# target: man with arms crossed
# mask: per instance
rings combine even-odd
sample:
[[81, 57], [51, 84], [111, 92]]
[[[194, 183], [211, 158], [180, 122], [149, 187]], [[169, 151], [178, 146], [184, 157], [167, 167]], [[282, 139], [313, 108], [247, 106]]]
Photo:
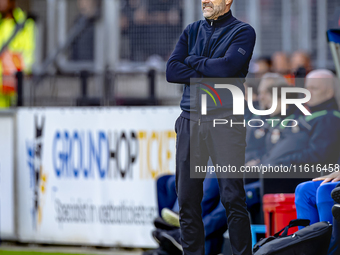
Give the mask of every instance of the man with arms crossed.
[[[194, 22], [186, 27], [168, 61], [166, 76], [168, 82], [185, 84], [181, 104], [182, 114], [177, 120], [175, 126], [177, 135], [176, 150], [176, 190], [178, 195], [181, 232], [181, 242], [184, 255], [204, 255], [204, 229], [201, 214], [201, 202], [203, 194], [203, 179], [190, 178], [190, 173], [197, 166], [206, 166], [210, 155], [214, 165], [225, 166], [231, 165], [239, 169], [244, 165], [245, 155], [245, 128], [242, 124], [231, 127], [227, 125], [219, 125], [212, 129], [213, 119], [225, 119], [243, 123], [243, 116], [233, 116], [231, 96], [226, 92], [219, 93], [223, 104], [212, 110], [208, 103], [208, 116], [201, 116], [200, 106], [192, 96], [201, 92], [201, 88], [208, 89], [200, 85], [190, 85], [190, 78], [233, 78], [233, 85], [244, 91], [243, 83], [247, 74], [255, 43], [255, 31], [251, 26], [234, 18], [230, 10], [233, 0], [202, 0], [202, 9], [205, 20]], [[234, 255], [252, 255], [250, 225], [245, 199], [246, 200], [242, 176], [235, 178], [218, 178], [221, 201], [226, 209], [232, 250]]]

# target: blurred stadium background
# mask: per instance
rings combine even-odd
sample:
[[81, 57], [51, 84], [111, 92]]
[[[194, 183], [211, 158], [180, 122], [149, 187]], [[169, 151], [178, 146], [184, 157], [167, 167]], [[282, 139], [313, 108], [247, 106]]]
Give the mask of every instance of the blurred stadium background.
[[[182, 93], [182, 85], [167, 84], [165, 77], [166, 62], [182, 30], [190, 23], [202, 18], [200, 1], [193, 0], [16, 0], [16, 6], [21, 8], [34, 22], [33, 64], [31, 70], [23, 70], [23, 76], [12, 73], [1, 75], [14, 79], [18, 92], [13, 94], [0, 113], [0, 133], [2, 146], [0, 158], [1, 183], [0, 188], [1, 215], [0, 237], [7, 242], [47, 244], [137, 248], [152, 248], [157, 244], [151, 239], [152, 220], [157, 214], [155, 191], [155, 177], [163, 173], [174, 172], [174, 141], [173, 124], [179, 112], [179, 103]], [[279, 52], [284, 52], [288, 58], [296, 51], [305, 53], [310, 59], [310, 69], [323, 68], [336, 70], [327, 41], [326, 30], [340, 27], [340, 0], [234, 0], [232, 11], [237, 18], [251, 24], [257, 32], [257, 41], [253, 59], [250, 68], [250, 76], [256, 76], [260, 68], [256, 61], [261, 58], [270, 59]], [[69, 219], [60, 220], [60, 212], [53, 207], [59, 203], [61, 210], [70, 210], [71, 204], [80, 206], [84, 202], [98, 206], [99, 211], [100, 202], [146, 208], [141, 222], [112, 223], [104, 228], [72, 222], [71, 231], [65, 223]], [[68, 164], [82, 168], [73, 161], [82, 160], [82, 156], [74, 157], [72, 163], [66, 159], [71, 156], [72, 147], [67, 147], [72, 135], [75, 153], [81, 155], [83, 145], [90, 159], [83, 159], [85, 163], [97, 162], [99, 173], [101, 159], [109, 164], [105, 175], [78, 185], [72, 180], [78, 176]], [[110, 154], [105, 156], [100, 154], [101, 138], [106, 142]], [[118, 150], [120, 143], [124, 151], [121, 170], [118, 165]], [[282, 75], [295, 75], [287, 59], [287, 66]], [[82, 196], [84, 190], [88, 190], [89, 182], [95, 194]], [[74, 106], [103, 107], [99, 108], [67, 108]], [[104, 254], [126, 254], [111, 250]], [[118, 108], [114, 106], [135, 106], [140, 108]], [[90, 239], [91, 232], [101, 237]], [[138, 150], [137, 164], [133, 154]], [[94, 171], [96, 177], [98, 169], [93, 165]], [[0, 254], [6, 254], [0, 245]], [[133, 144], [136, 137], [140, 145]], [[4, 33], [0, 26], [0, 37]], [[45, 222], [55, 220], [56, 224]], [[33, 171], [40, 173], [37, 178]]]
[[[67, 47], [63, 47], [71, 37], [79, 20], [80, 11], [76, 0], [34, 0], [22, 1], [18, 0], [16, 4], [36, 18], [35, 62], [33, 72], [37, 74], [43, 70], [46, 76], [37, 86], [29, 77], [25, 77], [24, 106], [74, 106], [81, 95], [80, 77], [89, 77], [85, 79], [88, 84], [87, 96], [99, 99], [99, 105], [119, 105], [141, 103], [150, 97], [162, 105], [175, 105], [181, 97], [181, 88], [166, 83], [164, 74], [165, 70], [165, 62], [170, 54], [183, 28], [189, 23], [202, 18], [199, 2], [191, 0], [178, 1], [126, 0], [127, 1], [109, 0], [96, 1], [92, 8], [100, 8], [97, 18], [85, 29], [78, 31], [81, 35]], [[264, 56], [270, 56], [276, 52], [281, 51], [291, 54], [299, 49], [311, 55], [313, 68], [326, 68], [335, 69], [325, 35], [327, 29], [339, 27], [340, 6], [337, 0], [324, 1], [320, 0], [279, 1], [263, 0], [236, 0], [232, 7], [234, 15], [240, 19], [251, 24], [257, 32], [257, 43], [253, 59]], [[48, 67], [42, 66], [49, 57], [54, 61]], [[59, 48], [64, 48], [54, 60], [53, 53]], [[154, 90], [149, 87], [154, 80]], [[150, 69], [155, 69], [156, 73], [150, 73]], [[131, 102], [131, 98], [140, 99]], [[84, 75], [80, 76], [82, 70]]]

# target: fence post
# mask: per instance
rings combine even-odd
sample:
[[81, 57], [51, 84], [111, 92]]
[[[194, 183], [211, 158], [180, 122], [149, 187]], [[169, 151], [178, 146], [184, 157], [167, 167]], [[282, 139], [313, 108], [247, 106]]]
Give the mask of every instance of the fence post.
[[81, 71], [80, 74], [80, 79], [81, 87], [82, 97], [84, 100], [87, 96], [87, 84], [89, 73], [86, 71]]
[[106, 54], [102, 57], [105, 58], [105, 64], [109, 65], [109, 70], [115, 70], [119, 65], [120, 56], [120, 52], [121, 32], [119, 24], [120, 24], [120, 0], [103, 0], [102, 4], [103, 12], [103, 20], [104, 32], [105, 36], [104, 49], [98, 49]]
[[249, 21], [249, 22], [254, 28], [256, 32], [256, 42], [254, 52], [254, 58], [258, 57], [262, 55], [262, 49], [261, 44], [262, 40], [261, 29], [261, 19], [260, 21], [261, 13], [261, 4], [260, 0], [247, 0], [247, 13]]
[[114, 96], [114, 93], [112, 93], [114, 82], [114, 73], [108, 69], [108, 66], [105, 70], [104, 77], [104, 103], [106, 106], [110, 106], [111, 104], [112, 101], [114, 106], [116, 104]]
[[183, 29], [186, 28], [187, 25], [197, 20], [195, 13], [196, 15], [197, 6], [201, 6], [199, 5], [201, 4], [197, 5], [197, 4], [195, 0], [184, 0], [183, 3]]
[[156, 70], [154, 69], [150, 69], [148, 73], [149, 87], [149, 98], [150, 104], [155, 105], [156, 103], [155, 87], [156, 81]]
[[23, 106], [23, 75], [22, 71], [18, 71], [16, 74], [17, 84], [17, 107], [19, 107]]

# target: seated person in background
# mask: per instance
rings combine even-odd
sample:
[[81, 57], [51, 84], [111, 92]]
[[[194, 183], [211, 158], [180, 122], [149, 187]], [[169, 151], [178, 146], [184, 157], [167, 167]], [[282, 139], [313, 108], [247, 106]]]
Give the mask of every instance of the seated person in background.
[[308, 73], [312, 70], [311, 61], [310, 55], [308, 53], [301, 51], [297, 51], [292, 54], [290, 61], [291, 72], [290, 79], [292, 85], [303, 88], [304, 86], [304, 79]]
[[306, 79], [306, 87], [311, 93], [311, 99], [307, 104], [311, 111], [312, 115], [308, 116], [301, 116], [297, 119], [298, 126], [291, 128], [283, 128], [281, 134], [280, 138], [275, 146], [267, 154], [260, 163], [275, 165], [288, 165], [293, 164], [297, 165], [304, 164], [332, 164], [336, 163], [340, 152], [340, 132], [340, 114], [336, 100], [334, 97], [334, 90], [336, 85], [336, 79], [333, 73], [327, 70], [317, 70], [310, 73]]
[[254, 68], [253, 73], [254, 71], [255, 78], [262, 78], [263, 75], [271, 71], [272, 67], [272, 62], [271, 57], [268, 57], [264, 56], [257, 59], [254, 64]]
[[[253, 90], [253, 96], [252, 94], [253, 102], [253, 106], [257, 109], [261, 109], [259, 108], [258, 95], [258, 89], [262, 76], [267, 73], [271, 71], [272, 65], [271, 59], [272, 58], [263, 56], [255, 60], [250, 66], [249, 73], [244, 84], [245, 88], [245, 100], [249, 99], [248, 98], [247, 91], [250, 86]], [[250, 119], [253, 115], [250, 111], [246, 102], [245, 112], [245, 116], [244, 117], [246, 121]]]
[[[260, 108], [264, 110], [267, 110], [271, 108], [273, 103], [273, 97], [272, 93], [274, 88], [278, 88], [278, 104], [276, 109], [274, 113], [269, 116], [260, 116], [254, 115], [249, 119], [261, 119], [265, 122], [264, 126], [259, 128], [247, 126], [247, 135], [246, 139], [247, 143], [246, 152], [246, 161], [245, 161], [247, 165], [255, 165], [259, 163], [262, 157], [266, 151], [270, 151], [273, 146], [277, 143], [277, 139], [281, 137], [277, 133], [279, 130], [280, 122], [288, 116], [292, 117], [292, 115], [297, 111], [295, 106], [288, 105], [287, 116], [281, 116], [281, 88], [289, 86], [286, 79], [279, 74], [273, 73], [266, 73], [262, 78], [258, 90], [259, 94], [258, 96]], [[275, 119], [275, 121], [265, 121]], [[256, 123], [252, 123], [252, 125], [257, 125]], [[259, 125], [262, 123], [258, 123]]]
[[[333, 229], [331, 241], [329, 246], [328, 255], [336, 255], [340, 254], [340, 178], [340, 172], [335, 172], [329, 175], [317, 178], [312, 181], [302, 183], [296, 188], [295, 195], [295, 203], [297, 211], [297, 219], [309, 219], [312, 225], [313, 224], [320, 221], [327, 221], [333, 224]], [[338, 204], [334, 205], [334, 200]], [[339, 159], [338, 165], [340, 163]]]
[[[247, 127], [247, 136], [246, 159], [247, 165], [252, 166], [260, 164], [267, 164], [266, 159], [273, 149], [278, 144], [281, 139], [284, 139], [283, 128], [281, 122], [286, 119], [297, 119], [301, 112], [293, 105], [288, 105], [287, 113], [286, 117], [281, 115], [281, 88], [285, 87], [289, 87], [287, 80], [282, 75], [274, 73], [266, 73], [263, 77], [260, 83], [259, 90], [259, 101], [262, 109], [268, 110], [272, 107], [273, 101], [273, 88], [278, 88], [278, 102], [276, 110], [269, 116], [253, 116], [253, 119], [261, 119], [265, 122], [264, 126], [259, 128]], [[271, 179], [264, 175], [263, 186], [263, 190], [264, 194], [273, 193], [293, 193], [297, 184], [301, 182], [301, 180], [282, 179]], [[246, 174], [246, 178], [245, 183], [247, 184], [255, 181], [253, 174]], [[294, 148], [298, 146], [295, 141], [290, 141], [291, 143], [290, 148]], [[288, 95], [291, 97], [294, 95]], [[253, 125], [257, 125], [255, 122]]]
[[[153, 232], [153, 237], [160, 243], [160, 247], [155, 250], [145, 252], [144, 255], [171, 255], [182, 254], [180, 240], [179, 218], [178, 213], [179, 209], [175, 186], [175, 178], [174, 174], [169, 176], [162, 176], [157, 181], [157, 197], [159, 213], [163, 217], [155, 219], [155, 225], [157, 229]], [[202, 216], [204, 225], [205, 235], [205, 255], [215, 255], [221, 253], [224, 241], [223, 235], [227, 228], [227, 221], [226, 212], [220, 201], [219, 188], [217, 179], [214, 174], [208, 174], [203, 183]], [[171, 228], [166, 224], [174, 226]]]
[[291, 73], [295, 75], [297, 77], [305, 77], [312, 69], [310, 55], [305, 52], [301, 51], [297, 51], [293, 53], [291, 57], [290, 62]]
[[284, 75], [289, 75], [290, 71], [290, 66], [289, 59], [286, 53], [282, 52], [275, 52], [272, 57], [272, 72], [282, 74], [280, 75], [286, 76]]
[[305, 219], [309, 219], [311, 222], [311, 224], [321, 221], [328, 221], [332, 223], [333, 219], [332, 214], [332, 208], [334, 204], [333, 200], [331, 197], [331, 192], [336, 186], [340, 184], [340, 172], [334, 172], [332, 174], [317, 178], [312, 181], [304, 182], [298, 185], [295, 192], [295, 202], [297, 210], [297, 218]]
[[[298, 119], [298, 126], [291, 128], [281, 128], [279, 138], [275, 146], [273, 146], [261, 160], [261, 164], [266, 165], [300, 165], [309, 164], [309, 166], [319, 164], [336, 164], [340, 151], [340, 132], [340, 114], [338, 111], [338, 106], [334, 97], [334, 92], [336, 80], [332, 72], [325, 70], [317, 70], [310, 73], [306, 79], [306, 87], [311, 93], [312, 99], [307, 103], [312, 114], [311, 116], [300, 116]], [[269, 184], [266, 193], [272, 193], [285, 192], [292, 189], [289, 193], [294, 191], [297, 184], [307, 180], [301, 179], [287, 179], [284, 191], [279, 191], [274, 183]], [[288, 119], [297, 119], [290, 117]]]

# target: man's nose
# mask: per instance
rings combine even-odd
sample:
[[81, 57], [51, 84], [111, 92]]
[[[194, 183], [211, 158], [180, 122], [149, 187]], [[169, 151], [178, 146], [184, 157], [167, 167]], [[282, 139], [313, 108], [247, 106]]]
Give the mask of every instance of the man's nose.
[[202, 0], [202, 3], [209, 3], [211, 1], [209, 0]]

